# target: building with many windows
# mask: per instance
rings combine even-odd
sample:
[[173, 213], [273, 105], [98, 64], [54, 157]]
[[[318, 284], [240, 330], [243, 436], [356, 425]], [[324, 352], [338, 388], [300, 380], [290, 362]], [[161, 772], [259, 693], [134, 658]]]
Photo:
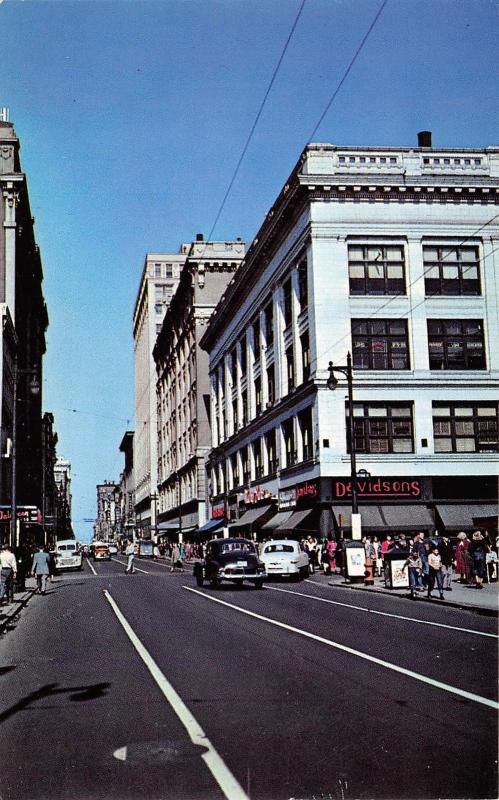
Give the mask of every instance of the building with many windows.
[[[351, 534], [351, 496], [349, 434], [352, 423], [358, 473], [357, 488], [363, 532], [383, 534], [405, 530], [469, 530], [479, 524], [497, 528], [499, 337], [498, 328], [499, 149], [433, 149], [430, 134], [424, 132], [414, 148], [341, 147], [328, 144], [309, 144], [266, 218], [235, 277], [213, 315], [202, 342], [210, 357], [212, 448], [210, 461], [212, 521], [227, 519], [232, 530], [257, 535]], [[328, 389], [329, 362], [344, 367], [349, 351], [353, 361], [353, 420], [348, 414], [347, 386], [340, 373], [337, 390]]]
[[177, 288], [189, 245], [182, 245], [178, 254], [147, 254], [145, 261], [133, 317], [135, 392], [134, 478], [135, 484], [135, 521], [140, 536], [149, 537], [156, 524], [157, 458], [156, 375], [155, 365], [152, 355], [157, 336], [160, 331], [166, 311]]
[[209, 372], [208, 355], [198, 346], [214, 309], [233, 277], [244, 255], [246, 245], [240, 240], [225, 242], [204, 241], [203, 234], [198, 234], [195, 242], [191, 244], [176, 293], [167, 311], [153, 353], [157, 371], [158, 504], [158, 532], [172, 538], [179, 538], [203, 525], [206, 520], [206, 458], [211, 446], [209, 411]]
[[43, 358], [46, 346], [45, 335], [48, 325], [48, 316], [43, 293], [43, 274], [40, 252], [36, 241], [26, 175], [22, 171], [20, 159], [20, 142], [13, 125], [8, 119], [8, 109], [2, 108], [0, 114], [0, 362], [0, 505], [10, 507], [10, 514], [0, 521], [0, 538], [9, 538], [10, 517], [14, 508], [14, 516], [21, 519], [13, 538], [19, 543], [31, 536], [23, 524], [23, 508], [36, 511], [35, 517], [41, 515], [44, 487], [42, 424]]

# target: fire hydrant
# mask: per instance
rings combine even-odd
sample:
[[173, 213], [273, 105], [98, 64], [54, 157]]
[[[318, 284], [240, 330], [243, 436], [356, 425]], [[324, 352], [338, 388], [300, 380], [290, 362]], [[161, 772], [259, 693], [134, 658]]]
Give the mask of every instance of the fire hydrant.
[[375, 567], [376, 561], [372, 558], [366, 555], [365, 566], [365, 574], [364, 585], [374, 585]]

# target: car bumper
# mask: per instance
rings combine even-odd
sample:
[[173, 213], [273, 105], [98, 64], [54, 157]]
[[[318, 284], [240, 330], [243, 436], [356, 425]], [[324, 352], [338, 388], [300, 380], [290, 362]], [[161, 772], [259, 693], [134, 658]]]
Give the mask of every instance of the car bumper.
[[299, 573], [300, 569], [298, 565], [288, 565], [283, 564], [279, 565], [267, 565], [266, 568], [267, 575], [279, 576], [294, 575]]
[[253, 580], [264, 580], [267, 576], [265, 572], [248, 572], [233, 570], [235, 571], [227, 571], [219, 572], [217, 577], [220, 580], [241, 581], [246, 580], [252, 581]]
[[56, 568], [58, 571], [66, 569], [78, 569], [82, 567], [82, 561], [74, 559], [70, 562], [66, 561], [67, 562], [62, 562], [56, 563]]

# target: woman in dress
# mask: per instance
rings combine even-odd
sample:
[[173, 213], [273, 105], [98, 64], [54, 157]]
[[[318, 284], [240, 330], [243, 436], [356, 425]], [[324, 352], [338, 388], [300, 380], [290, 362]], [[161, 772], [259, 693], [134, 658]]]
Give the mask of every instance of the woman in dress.
[[460, 583], [467, 584], [469, 583], [470, 575], [470, 559], [469, 552], [470, 543], [465, 532], [460, 532], [457, 537], [458, 541], [455, 554], [456, 572], [459, 576]]

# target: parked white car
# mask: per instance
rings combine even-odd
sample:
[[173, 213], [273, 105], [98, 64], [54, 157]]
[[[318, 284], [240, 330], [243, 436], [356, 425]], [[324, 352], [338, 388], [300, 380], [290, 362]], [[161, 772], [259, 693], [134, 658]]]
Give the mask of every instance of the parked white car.
[[273, 577], [288, 577], [294, 580], [299, 580], [305, 577], [309, 574], [309, 556], [302, 548], [298, 541], [285, 539], [287, 540], [271, 540], [264, 543], [260, 553], [260, 559], [265, 565], [268, 578]]

